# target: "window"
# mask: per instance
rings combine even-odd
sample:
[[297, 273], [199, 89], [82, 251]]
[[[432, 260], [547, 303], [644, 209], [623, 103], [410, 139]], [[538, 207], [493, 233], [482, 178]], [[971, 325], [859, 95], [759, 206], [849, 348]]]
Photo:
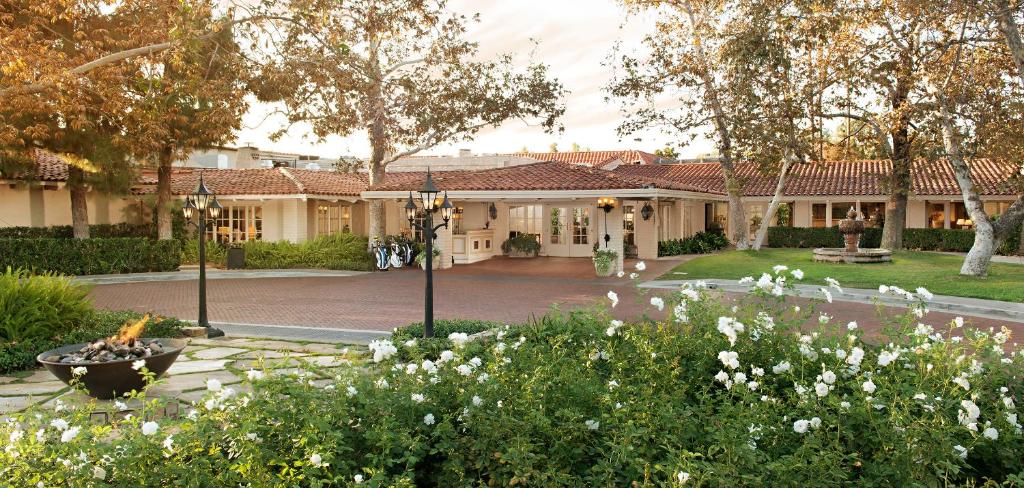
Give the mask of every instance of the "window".
[[550, 214], [550, 223], [551, 227], [550, 244], [563, 244], [568, 242], [566, 236], [568, 211], [564, 208], [552, 208]]
[[258, 206], [232, 206], [223, 207], [220, 216], [216, 219], [213, 229], [207, 232], [207, 238], [225, 244], [250, 240], [257, 240], [262, 238], [262, 208]]
[[572, 226], [572, 234], [573, 244], [580, 244], [584, 245], [589, 244], [590, 226], [590, 208], [575, 208], [571, 210], [573, 215]]
[[705, 209], [705, 230], [722, 230], [726, 229], [728, 220], [728, 204], [724, 202], [716, 202], [706, 204]]
[[325, 203], [317, 206], [317, 235], [326, 235], [351, 232], [351, 207], [346, 205], [327, 204]]
[[927, 227], [936, 229], [945, 228], [945, 204], [941, 203], [927, 202]]
[[986, 213], [989, 217], [995, 217], [1004, 213], [1010, 208], [1011, 202], [984, 202], [983, 206]]
[[952, 202], [952, 214], [950, 218], [951, 224], [951, 228], [968, 229], [972, 227], [973, 223], [969, 224], [966, 222], [970, 221], [970, 217], [963, 202]]
[[631, 246], [635, 245], [635, 207], [631, 205], [623, 206], [623, 241], [626, 246]]
[[823, 203], [814, 203], [812, 206], [812, 214], [811, 227], [818, 228], [826, 227], [827, 221], [826, 217], [827, 211], [827, 204]]
[[856, 209], [856, 202], [834, 202], [832, 205], [832, 210], [831, 214], [833, 226], [838, 225], [840, 220], [847, 218], [847, 214], [851, 208]]
[[885, 210], [886, 204], [883, 202], [861, 202], [861, 213], [865, 222], [865, 226], [871, 228], [881, 228], [884, 226], [885, 216]]
[[465, 234], [465, 230], [463, 224], [463, 214], [465, 210], [463, 207], [456, 207], [453, 212], [451, 222], [452, 233], [455, 235], [461, 235]]
[[529, 234], [534, 236], [539, 239], [541, 234], [543, 207], [540, 205], [528, 205], [524, 206], [514, 206], [509, 208], [509, 237], [513, 237], [520, 234]]

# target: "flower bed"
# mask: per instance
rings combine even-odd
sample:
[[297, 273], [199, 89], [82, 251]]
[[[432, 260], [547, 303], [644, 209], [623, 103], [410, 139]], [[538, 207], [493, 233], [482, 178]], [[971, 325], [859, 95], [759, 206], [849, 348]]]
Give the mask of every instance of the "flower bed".
[[[183, 421], [150, 420], [152, 405], [109, 426], [90, 423], [88, 411], [28, 413], [0, 427], [0, 476], [18, 486], [78, 486], [107, 483], [125, 486], [191, 485], [196, 486], [346, 486], [363, 482], [371, 486], [607, 486], [704, 484], [725, 485], [846, 485], [923, 486], [1021, 482], [1024, 444], [1016, 411], [1022, 389], [1022, 353], [1006, 351], [1008, 333], [975, 331], [959, 322], [926, 326], [927, 289], [914, 292], [888, 287], [879, 291], [906, 298], [913, 311], [886, 319], [890, 327], [878, 344], [865, 341], [860, 327], [785, 303], [786, 290], [801, 273], [780, 267], [770, 274], [747, 280], [753, 291], [734, 309], [697, 287], [650, 300], [665, 315], [653, 321], [625, 325], [597, 310], [554, 314], [474, 343], [458, 332], [450, 338], [453, 347], [436, 354], [425, 352], [419, 341], [371, 343], [376, 370], [344, 370], [330, 384], [316, 384], [299, 374], [280, 378], [252, 370], [253, 393], [239, 393], [214, 381], [193, 415]], [[798, 329], [810, 320], [814, 330]]]

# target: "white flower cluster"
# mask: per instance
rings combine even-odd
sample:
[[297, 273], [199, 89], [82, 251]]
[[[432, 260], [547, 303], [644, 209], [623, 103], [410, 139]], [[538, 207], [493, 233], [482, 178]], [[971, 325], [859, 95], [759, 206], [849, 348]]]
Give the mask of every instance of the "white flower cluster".
[[718, 321], [717, 330], [727, 337], [731, 345], [735, 345], [739, 333], [745, 332], [745, 326], [734, 317], [726, 317], [719, 317]]
[[809, 420], [800, 419], [795, 421], [793, 424], [793, 428], [794, 432], [801, 434], [807, 433], [811, 429], [817, 429], [821, 426], [822, 420], [818, 417], [814, 417]]
[[389, 358], [393, 355], [397, 353], [397, 349], [390, 340], [374, 340], [369, 343], [368, 349], [373, 352], [373, 360], [376, 364]]

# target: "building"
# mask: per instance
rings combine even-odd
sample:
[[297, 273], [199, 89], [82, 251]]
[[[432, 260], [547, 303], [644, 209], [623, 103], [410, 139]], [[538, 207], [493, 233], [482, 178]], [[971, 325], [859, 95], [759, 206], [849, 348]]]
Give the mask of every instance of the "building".
[[[458, 210], [450, 227], [437, 233], [444, 266], [478, 261], [500, 254], [500, 244], [512, 235], [531, 234], [541, 243], [542, 256], [591, 257], [595, 245], [647, 259], [657, 256], [658, 241], [688, 237], [699, 231], [715, 228], [730, 229], [725, 188], [718, 162], [661, 164], [639, 151], [484, 156], [463, 155], [454, 162], [431, 157], [402, 159], [381, 184], [369, 185], [366, 174], [319, 171], [285, 166], [239, 169], [178, 168], [173, 174], [172, 192], [182, 198], [194, 189], [200, 173], [225, 208], [208, 237], [226, 243], [255, 239], [301, 241], [336, 232], [368, 233], [368, 201], [384, 202], [386, 235], [413, 234], [403, 208], [410, 192], [416, 193], [425, 179], [425, 165], [433, 170], [438, 189], [445, 191]], [[830, 227], [852, 207], [861, 211], [870, 226], [882, 226], [887, 196], [882, 181], [892, 168], [889, 161], [843, 161], [794, 166], [786, 182], [783, 201], [790, 225], [801, 227]], [[58, 158], [42, 155], [36, 182], [10, 178], [0, 195], [0, 226], [70, 224], [68, 194], [63, 188], [67, 172]], [[915, 161], [906, 223], [908, 227], [969, 228], [960, 192], [948, 161]], [[1020, 169], [1010, 162], [982, 159], [972, 162], [973, 177], [990, 214], [1002, 213], [1018, 196], [1018, 190], [1004, 183]], [[95, 223], [127, 221], [140, 214], [141, 201], [156, 190], [152, 178], [142, 178], [131, 195], [118, 198], [90, 194], [90, 217]], [[754, 164], [737, 164], [737, 174], [744, 182], [748, 222], [740, 223], [753, 233], [762, 219], [777, 182], [774, 176], [761, 174]], [[615, 198], [614, 209], [597, 208], [597, 198]]]

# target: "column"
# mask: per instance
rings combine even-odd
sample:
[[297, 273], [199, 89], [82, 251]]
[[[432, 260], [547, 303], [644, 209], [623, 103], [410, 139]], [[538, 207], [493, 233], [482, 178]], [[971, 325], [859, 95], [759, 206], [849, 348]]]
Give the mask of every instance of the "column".
[[307, 234], [307, 218], [305, 214], [306, 202], [298, 199], [289, 199], [282, 202], [282, 239], [294, 243], [304, 242]]
[[[440, 251], [440, 269], [452, 268], [452, 235], [451, 224], [447, 227], [443, 227], [437, 230], [436, 234], [437, 238], [433, 243], [433, 246]], [[435, 215], [435, 225], [439, 224], [440, 212]]]
[[[598, 236], [600, 247], [604, 247], [604, 236], [606, 232], [610, 237], [607, 248], [617, 253], [616, 271], [623, 270], [624, 251], [623, 232], [623, 214], [621, 200], [618, 205], [605, 215], [603, 210], [598, 209], [599, 227], [601, 230]], [[607, 222], [607, 228], [605, 228], [605, 222]], [[654, 237], [656, 243], [656, 234]]]
[[[651, 202], [636, 202], [639, 204], [635, 207], [634, 225], [635, 229], [634, 239], [637, 247], [638, 259], [653, 259], [657, 258], [658, 240], [657, 225], [656, 220], [661, 218], [657, 211], [653, 211], [650, 219], [645, 221], [641, 215], [641, 210], [644, 205]], [[609, 214], [609, 223], [613, 215]], [[614, 234], [611, 234], [614, 241]]]

